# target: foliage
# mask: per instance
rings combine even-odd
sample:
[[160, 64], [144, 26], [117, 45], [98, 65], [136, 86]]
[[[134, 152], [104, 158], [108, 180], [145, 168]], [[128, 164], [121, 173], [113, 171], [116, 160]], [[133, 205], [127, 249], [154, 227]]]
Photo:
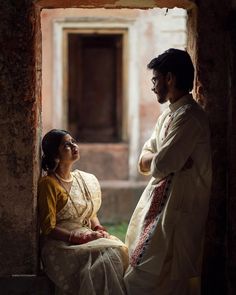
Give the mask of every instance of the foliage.
[[126, 222], [119, 222], [121, 223], [112, 224], [108, 223], [103, 225], [107, 228], [107, 229], [109, 233], [117, 237], [124, 242], [125, 241], [125, 237], [128, 225], [128, 223]]

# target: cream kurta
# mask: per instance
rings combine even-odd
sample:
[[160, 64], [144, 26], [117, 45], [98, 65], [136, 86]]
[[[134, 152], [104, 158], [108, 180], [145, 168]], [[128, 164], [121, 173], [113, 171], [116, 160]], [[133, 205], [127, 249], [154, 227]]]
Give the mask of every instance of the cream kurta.
[[[47, 274], [60, 290], [60, 294], [81, 295], [97, 295], [104, 294], [125, 295], [123, 279], [124, 272], [127, 266], [127, 248], [120, 240], [112, 236], [108, 239], [102, 238], [80, 245], [71, 245], [65, 242], [51, 239], [46, 235], [42, 247], [42, 260]], [[101, 203], [101, 193], [100, 186], [95, 176], [91, 174], [76, 170], [73, 173], [73, 180], [70, 192], [70, 198], [68, 198], [66, 205], [56, 214], [56, 225], [71, 231], [76, 229], [82, 232], [90, 230], [90, 219], [96, 215]], [[39, 211], [41, 203], [45, 204], [47, 202], [40, 202], [40, 198], [52, 199], [50, 195], [53, 192], [55, 196], [60, 195], [63, 190], [53, 178], [49, 177], [43, 177], [39, 183]], [[90, 199], [86, 197], [84, 185], [86, 185], [91, 195]]]
[[[170, 280], [180, 280], [198, 276], [200, 272], [199, 265], [199, 257], [201, 253], [201, 246], [203, 238], [205, 221], [207, 216], [209, 197], [211, 185], [211, 164], [210, 135], [208, 123], [205, 113], [193, 99], [191, 95], [186, 95], [170, 106], [159, 118], [152, 136], [144, 145], [140, 158], [147, 152], [155, 153], [149, 173], [152, 177], [141, 197], [131, 219], [128, 229], [126, 239], [130, 256], [133, 260], [135, 251], [139, 254], [129, 271], [138, 270], [157, 276], [161, 275], [167, 255], [171, 257], [170, 272]], [[163, 197], [151, 229], [140, 251], [137, 247], [142, 236], [145, 218], [150, 210], [150, 205], [152, 201], [152, 193], [157, 186], [162, 187], [161, 193]], [[182, 169], [189, 158], [193, 160], [191, 168]], [[166, 182], [163, 186], [162, 182], [163, 178]]]

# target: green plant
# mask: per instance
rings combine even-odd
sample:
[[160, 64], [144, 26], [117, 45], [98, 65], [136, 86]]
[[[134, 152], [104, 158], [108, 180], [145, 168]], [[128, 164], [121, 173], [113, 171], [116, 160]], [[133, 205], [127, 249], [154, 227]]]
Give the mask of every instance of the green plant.
[[116, 224], [108, 223], [104, 224], [104, 225], [107, 229], [110, 234], [115, 236], [117, 237], [124, 242], [125, 241], [125, 237], [128, 225], [128, 222], [121, 222], [119, 223], [114, 223]]

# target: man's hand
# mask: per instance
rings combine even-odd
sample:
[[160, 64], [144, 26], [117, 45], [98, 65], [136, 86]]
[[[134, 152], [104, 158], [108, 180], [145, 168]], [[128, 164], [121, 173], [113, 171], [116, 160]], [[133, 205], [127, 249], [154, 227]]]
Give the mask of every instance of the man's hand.
[[150, 168], [152, 160], [155, 154], [150, 152], [146, 152], [148, 153], [145, 153], [142, 157], [140, 164], [140, 169], [142, 172], [146, 172], [150, 171]]

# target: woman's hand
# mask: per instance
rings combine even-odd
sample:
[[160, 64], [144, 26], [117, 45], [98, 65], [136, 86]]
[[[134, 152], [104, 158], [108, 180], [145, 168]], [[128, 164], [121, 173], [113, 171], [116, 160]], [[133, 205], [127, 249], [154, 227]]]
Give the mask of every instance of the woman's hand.
[[103, 238], [109, 238], [110, 236], [108, 232], [104, 230], [97, 230], [96, 232], [101, 234]]
[[98, 232], [103, 235], [101, 236], [104, 238], [108, 238], [110, 237], [109, 233], [108, 233], [106, 228], [100, 224], [99, 220], [97, 216], [96, 216], [92, 218], [91, 221], [91, 226], [93, 230], [93, 231]]
[[105, 227], [100, 224], [97, 224], [93, 229], [93, 230], [102, 234], [104, 238], [109, 238], [109, 236], [110, 236]]
[[73, 231], [70, 236], [69, 241], [69, 243], [74, 244], [83, 244], [97, 239], [105, 237], [104, 236], [104, 234], [102, 232], [98, 231], [89, 231], [82, 233], [79, 231]]

